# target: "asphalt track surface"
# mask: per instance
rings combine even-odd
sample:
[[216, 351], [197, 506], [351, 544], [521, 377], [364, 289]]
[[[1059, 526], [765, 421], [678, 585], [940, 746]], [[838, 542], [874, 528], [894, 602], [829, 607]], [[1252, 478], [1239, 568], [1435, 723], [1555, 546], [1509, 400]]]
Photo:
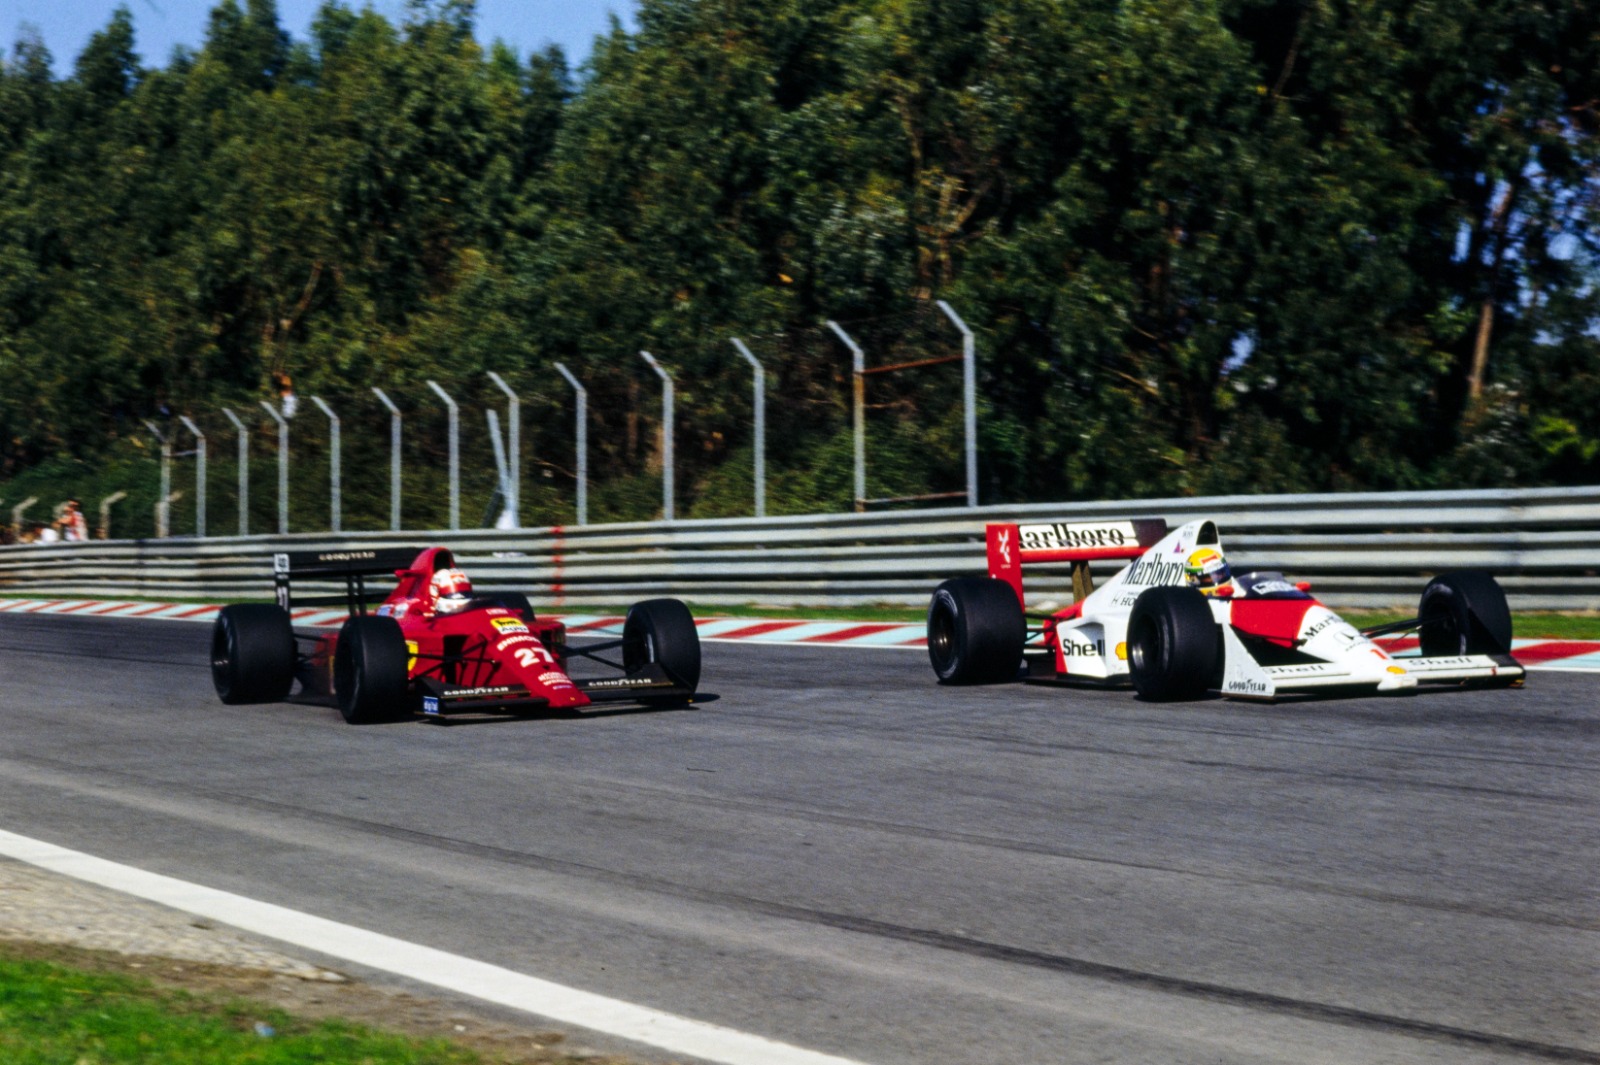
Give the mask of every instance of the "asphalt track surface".
[[606, 712], [478, 723], [346, 726], [331, 707], [305, 703], [223, 708], [210, 690], [206, 627], [135, 621], [0, 615], [0, 828], [610, 996], [870, 1063], [1600, 1061], [1600, 702], [1593, 674], [1537, 672], [1523, 691], [1429, 692], [1414, 697], [1261, 705], [1215, 700], [1178, 707], [1141, 704], [1129, 694], [1027, 687], [940, 689], [917, 651], [706, 644], [704, 700], [692, 709]]

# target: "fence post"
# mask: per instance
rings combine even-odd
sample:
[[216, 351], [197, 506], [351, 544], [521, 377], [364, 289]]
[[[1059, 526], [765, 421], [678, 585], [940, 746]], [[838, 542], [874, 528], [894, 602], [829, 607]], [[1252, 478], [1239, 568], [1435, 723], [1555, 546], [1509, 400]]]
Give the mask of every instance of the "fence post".
[[733, 338], [732, 343], [747, 362], [753, 367], [754, 441], [754, 489], [755, 517], [765, 517], [765, 422], [764, 399], [764, 369], [741, 339]]
[[238, 447], [238, 535], [247, 537], [249, 526], [248, 513], [249, 483], [248, 438], [246, 426], [230, 409], [223, 408], [223, 413], [237, 430]]
[[171, 444], [154, 423], [147, 419], [143, 421], [147, 428], [160, 443], [160, 466], [159, 499], [156, 512], [156, 538], [166, 538], [170, 530], [170, 514], [168, 505], [172, 496], [170, 471], [171, 457]]
[[674, 453], [673, 446], [674, 424], [674, 385], [672, 379], [649, 352], [641, 350], [640, 354], [660, 378], [663, 383], [662, 403], [663, 407], [663, 474], [663, 521], [674, 521]]
[[391, 476], [391, 505], [390, 526], [392, 531], [399, 531], [401, 527], [401, 444], [402, 416], [400, 411], [381, 389], [373, 386], [372, 390], [390, 414]]
[[97, 531], [99, 540], [110, 540], [110, 510], [112, 505], [127, 497], [127, 492], [118, 490], [100, 501], [99, 510], [100, 521]]
[[510, 509], [511, 489], [505, 442], [501, 435], [499, 413], [491, 406], [484, 411], [488, 425], [488, 433], [494, 457], [501, 510], [497, 517], [490, 511], [486, 511], [485, 520], [493, 519], [493, 529], [515, 528], [515, 519]]
[[180, 415], [180, 420], [196, 439], [197, 448], [196, 453], [197, 464], [196, 471], [196, 538], [203, 539], [206, 535], [206, 478], [207, 446], [206, 437], [189, 417]]
[[329, 420], [330, 446], [330, 505], [331, 533], [341, 533], [341, 421], [331, 408], [318, 396], [311, 396], [312, 401]]
[[561, 362], [555, 362], [554, 367], [574, 389], [576, 397], [575, 434], [576, 468], [576, 524], [580, 526], [587, 524], [587, 390]]
[[864, 351], [837, 322], [830, 320], [825, 324], [844, 342], [852, 354], [853, 397], [854, 463], [855, 500], [854, 509], [858, 512], [864, 512], [866, 508], [865, 441], [865, 366]]
[[170, 533], [170, 512], [171, 504], [180, 500], [183, 494], [182, 490], [177, 490], [161, 498], [154, 507], [154, 517], [157, 529], [156, 534], [157, 538], [167, 538]]
[[12, 531], [14, 537], [20, 540], [21, 534], [22, 514], [39, 500], [37, 496], [30, 496], [11, 509]]
[[508, 434], [506, 444], [508, 455], [509, 481], [507, 489], [508, 498], [506, 502], [512, 521], [512, 528], [521, 528], [520, 513], [521, 448], [520, 441], [520, 399], [499, 374], [491, 371], [487, 375], [508, 397]]
[[977, 474], [977, 442], [975, 396], [976, 389], [975, 336], [947, 301], [938, 300], [935, 305], [951, 320], [963, 337], [963, 392], [965, 455], [968, 503], [969, 508], [978, 506]]
[[450, 531], [459, 531], [459, 417], [457, 404], [436, 382], [430, 379], [425, 383], [446, 403], [448, 414], [449, 511]]
[[268, 401], [260, 401], [261, 407], [271, 416], [278, 426], [278, 532], [281, 536], [289, 532], [289, 429], [287, 420]]

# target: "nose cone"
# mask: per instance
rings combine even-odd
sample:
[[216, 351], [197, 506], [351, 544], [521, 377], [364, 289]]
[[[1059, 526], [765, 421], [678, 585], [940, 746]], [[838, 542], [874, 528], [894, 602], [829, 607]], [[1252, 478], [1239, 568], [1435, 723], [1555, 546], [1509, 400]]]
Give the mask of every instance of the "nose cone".
[[497, 664], [497, 675], [503, 683], [521, 683], [532, 695], [545, 699], [550, 707], [561, 709], [585, 706], [592, 700], [566, 675], [559, 661], [522, 617], [505, 608], [490, 608], [477, 618], [478, 630], [488, 643], [487, 653]]
[[529, 687], [547, 698], [552, 708], [575, 708], [588, 705], [591, 701], [590, 697], [575, 686], [565, 673], [558, 670], [550, 670], [540, 675], [540, 682], [548, 682], [537, 688]]
[[531, 693], [547, 700], [550, 707], [560, 709], [581, 707], [591, 703], [589, 696], [577, 687], [560, 666], [557, 660], [536, 637], [529, 636], [530, 642], [513, 646], [503, 664], [504, 670], [528, 688]]

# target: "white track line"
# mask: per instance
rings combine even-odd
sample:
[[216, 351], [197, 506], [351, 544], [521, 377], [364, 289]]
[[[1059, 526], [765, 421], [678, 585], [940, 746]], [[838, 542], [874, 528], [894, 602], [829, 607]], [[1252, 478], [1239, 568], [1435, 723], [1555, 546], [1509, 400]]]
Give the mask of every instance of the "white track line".
[[226, 892], [105, 860], [87, 854], [0, 830], [0, 854], [55, 872], [324, 954], [508, 1007], [681, 1054], [728, 1065], [860, 1065], [846, 1059], [579, 990], [465, 957]]

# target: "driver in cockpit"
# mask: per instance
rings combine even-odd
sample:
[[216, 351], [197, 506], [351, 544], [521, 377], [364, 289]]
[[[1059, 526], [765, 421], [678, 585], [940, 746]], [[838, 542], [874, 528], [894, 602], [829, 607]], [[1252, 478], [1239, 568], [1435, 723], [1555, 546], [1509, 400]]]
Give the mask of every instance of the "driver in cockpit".
[[1204, 595], [1213, 595], [1220, 589], [1229, 585], [1232, 579], [1231, 569], [1220, 550], [1213, 547], [1201, 547], [1189, 555], [1185, 565], [1185, 573], [1188, 585], [1199, 590]]
[[471, 583], [462, 570], [452, 567], [435, 571], [429, 587], [429, 596], [433, 612], [440, 614], [452, 614], [461, 610], [472, 600], [473, 592]]

